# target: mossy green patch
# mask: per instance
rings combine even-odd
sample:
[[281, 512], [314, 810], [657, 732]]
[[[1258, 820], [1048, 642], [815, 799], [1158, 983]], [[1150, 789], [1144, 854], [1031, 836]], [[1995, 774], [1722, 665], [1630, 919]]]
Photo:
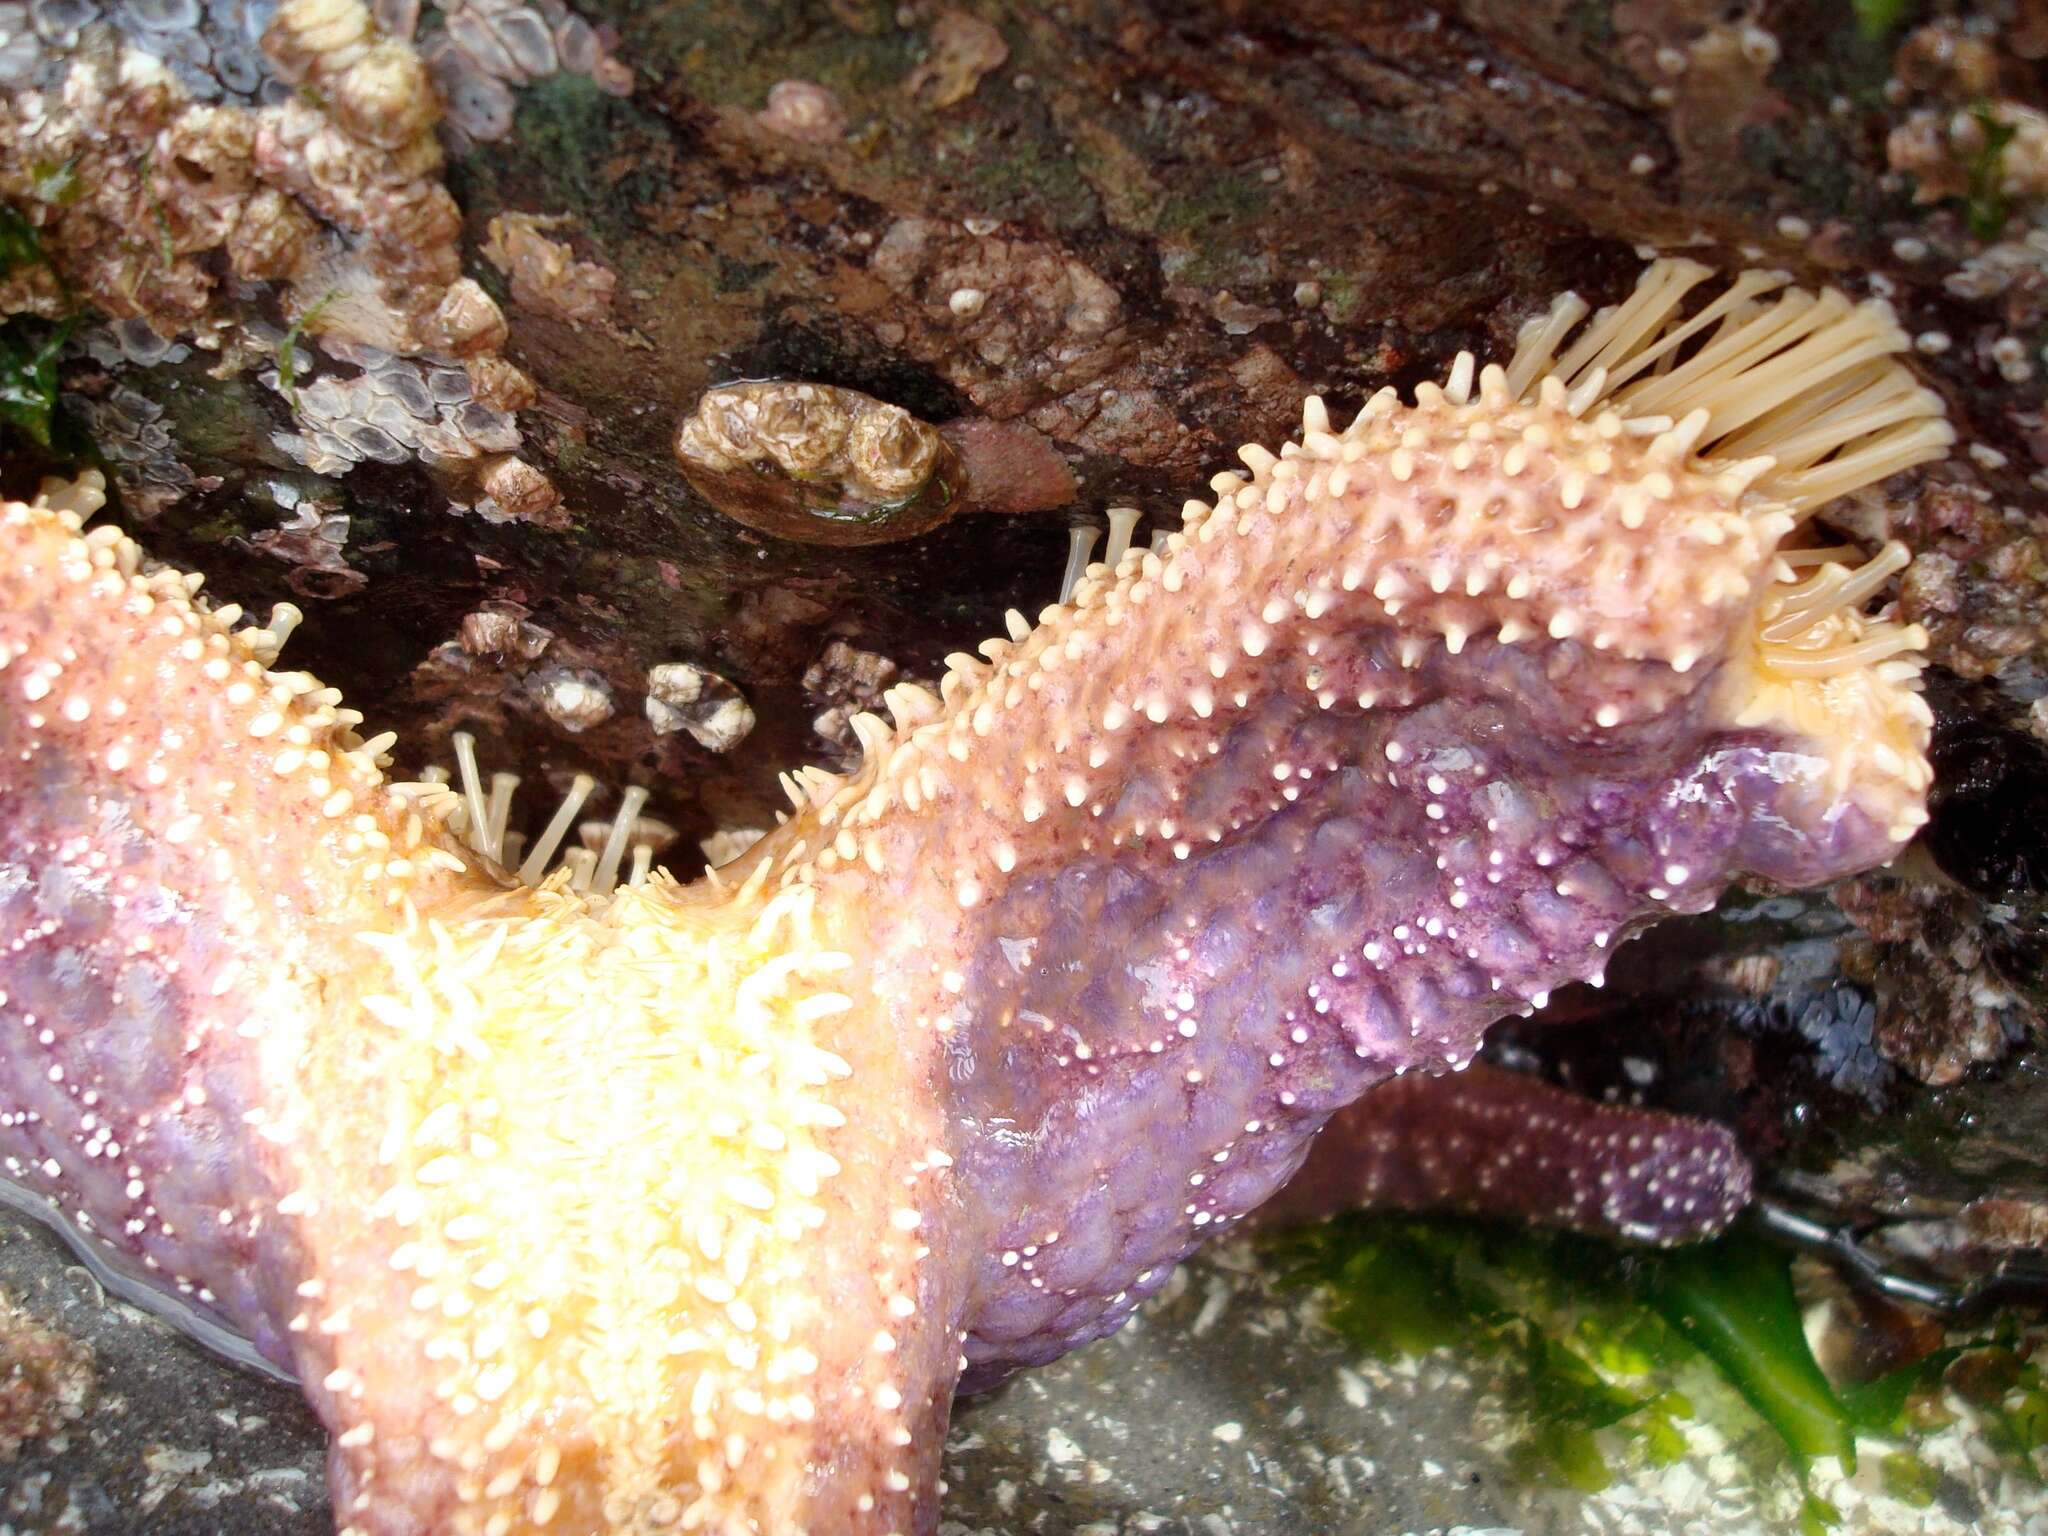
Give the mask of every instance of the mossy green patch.
[[55, 206], [70, 206], [85, 194], [85, 185], [77, 170], [77, 162], [75, 157], [60, 161], [37, 161], [31, 165], [31, 192], [36, 201]]
[[1961, 1393], [1981, 1414], [1992, 1442], [2011, 1456], [2031, 1482], [2041, 1482], [2036, 1453], [2048, 1447], [2048, 1387], [2044, 1387], [2041, 1370], [2026, 1343], [2009, 1327], [1983, 1347], [1962, 1353], [1951, 1376]]
[[47, 451], [56, 449], [59, 434], [57, 360], [74, 324], [71, 318], [54, 324], [16, 319], [0, 327], [0, 423], [27, 436], [37, 447]]
[[634, 208], [663, 195], [666, 156], [631, 153], [634, 147], [667, 138], [668, 128], [631, 100], [610, 96], [584, 76], [560, 72], [519, 91], [513, 132], [504, 146], [485, 146], [462, 157], [450, 167], [451, 188], [464, 208], [511, 208], [568, 213], [600, 229], [612, 223], [622, 230], [632, 228]]
[[1968, 165], [1969, 187], [1966, 204], [1967, 219], [1972, 233], [1982, 240], [1994, 240], [2001, 234], [2011, 214], [2010, 204], [2003, 190], [2005, 154], [2017, 131], [2013, 126], [2001, 121], [1987, 108], [1978, 107], [1973, 114], [1983, 134], [1983, 144]]
[[209, 375], [203, 354], [180, 364], [163, 381], [164, 387], [150, 389], [153, 398], [164, 407], [179, 453], [188, 459], [230, 465], [276, 462], [279, 452], [270, 441], [275, 425], [267, 395], [259, 390], [248, 373], [221, 380]]
[[1890, 36], [1902, 24], [1908, 13], [1916, 8], [1916, 0], [1850, 0], [1859, 29], [1864, 37], [1872, 41], [1880, 41]]
[[1509, 1455], [1523, 1476], [1594, 1493], [1614, 1476], [1600, 1432], [1618, 1429], [1652, 1460], [1671, 1461], [1685, 1451], [1681, 1422], [1693, 1413], [1692, 1401], [1673, 1386], [1677, 1368], [1693, 1351], [1657, 1310], [1639, 1304], [1616, 1257], [1585, 1241], [1449, 1218], [1350, 1217], [1282, 1240], [1298, 1278], [1324, 1287], [1330, 1321], [1341, 1332], [1375, 1354], [1400, 1357], [1452, 1344], [1504, 1362], [1522, 1430]]
[[47, 264], [36, 229], [19, 211], [4, 203], [0, 203], [0, 277], [5, 277], [20, 269]]
[[1096, 223], [1101, 217], [1100, 201], [1072, 156], [1043, 154], [1041, 143], [1030, 135], [964, 124], [951, 138], [945, 159], [964, 168], [977, 206], [986, 216], [1035, 224], [1052, 229], [1075, 229]]
[[1815, 117], [1772, 124], [1752, 123], [1741, 130], [1738, 141], [1745, 165], [1796, 194], [1793, 200], [1802, 209], [1824, 214], [1847, 214], [1853, 211], [1856, 189], [1853, 157], [1845, 154], [1832, 126], [1823, 118]]
[[[756, 4], [722, 3], [659, 5], [627, 25], [626, 53], [676, 60], [676, 76], [695, 97], [720, 105], [756, 110], [765, 106], [769, 88], [783, 79], [805, 80], [832, 90], [857, 121], [869, 101], [909, 104], [900, 86], [926, 46], [923, 32], [896, 26], [892, 7], [835, 5], [829, 15], [818, 7], [782, 0]], [[843, 25], [842, 12], [851, 12], [856, 25]]]
[[[1686, 1424], [1705, 1419], [1745, 1452], [1757, 1474], [1830, 1456], [1853, 1468], [1858, 1435], [1901, 1435], [1925, 1410], [1946, 1369], [1968, 1365], [1968, 1389], [2000, 1444], [2031, 1474], [2034, 1451], [2048, 1445], [2048, 1392], [2010, 1327], [1992, 1338], [1942, 1350], [1873, 1383], [1836, 1391], [1808, 1349], [1786, 1252], [1745, 1231], [1684, 1250], [1628, 1251], [1588, 1239], [1444, 1217], [1357, 1216], [1275, 1239], [1296, 1280], [1322, 1287], [1331, 1324], [1370, 1353], [1407, 1356], [1453, 1345], [1504, 1365], [1510, 1405], [1522, 1425], [1509, 1456], [1523, 1476], [1590, 1492], [1608, 1485], [1616, 1456], [1664, 1465], [1686, 1454]], [[1885, 1464], [1882, 1476], [1909, 1501], [1931, 1486], [1928, 1471], [1909, 1455]], [[1800, 1516], [1802, 1530], [1825, 1531], [1838, 1518], [1824, 1500], [1809, 1496]]]
[[[26, 439], [38, 455], [64, 462], [97, 462], [99, 457], [88, 436], [62, 411], [57, 363], [78, 317], [69, 314], [55, 321], [17, 315], [0, 323], [0, 426], [10, 435]], [[31, 267], [50, 268], [35, 227], [15, 208], [0, 203], [0, 279]]]
[[1330, 321], [1340, 326], [1349, 325], [1357, 316], [1364, 305], [1369, 286], [1366, 281], [1346, 273], [1326, 271], [1317, 268], [1317, 279], [1322, 285], [1321, 311]]
[[1264, 218], [1272, 202], [1273, 189], [1255, 178], [1239, 174], [1205, 176], [1197, 185], [1184, 182], [1170, 193], [1160, 216], [1161, 231], [1213, 238], [1252, 227]]

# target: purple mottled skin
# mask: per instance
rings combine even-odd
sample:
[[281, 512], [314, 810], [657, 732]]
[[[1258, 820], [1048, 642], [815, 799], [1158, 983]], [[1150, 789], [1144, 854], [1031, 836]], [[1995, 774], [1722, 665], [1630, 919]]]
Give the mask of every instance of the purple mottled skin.
[[[1799, 885], [1884, 854], [1884, 836], [1853, 811], [1806, 831], [1783, 814], [1777, 743], [1677, 711], [1596, 748], [1546, 739], [1516, 722], [1559, 717], [1564, 704], [1522, 651], [1482, 642], [1404, 676], [1410, 702], [1358, 722], [1281, 695], [1247, 706], [1181, 788], [1190, 813], [1244, 822], [1238, 837], [1180, 861], [1158, 840], [1105, 858], [1073, 859], [1017, 882], [987, 910], [969, 982], [979, 1021], [952, 1055], [964, 1182], [984, 1200], [994, 1237], [978, 1260], [968, 1390], [1114, 1330], [1204, 1237], [1250, 1212], [1288, 1181], [1326, 1119], [1398, 1070], [1444, 1071], [1468, 1061], [1492, 1019], [1537, 1003], [1564, 982], [1601, 976], [1614, 944], [1659, 915], [1706, 910], [1737, 870]], [[1251, 764], [1297, 764], [1284, 789]], [[1626, 777], [1601, 775], [1603, 762], [1626, 763]], [[1058, 1232], [1050, 1254], [1024, 1257]], [[1118, 959], [1101, 963], [1106, 934]]]
[[1467, 1215], [1529, 1222], [1631, 1241], [1665, 1243], [1694, 1240], [1726, 1225], [1749, 1203], [1753, 1179], [1751, 1167], [1727, 1127], [1668, 1113], [1593, 1101], [1524, 1075], [1476, 1063], [1454, 1076], [1409, 1075], [1378, 1086], [1326, 1122], [1298, 1175], [1255, 1213], [1261, 1225], [1296, 1223], [1347, 1211], [1371, 1209], [1445, 1210]]
[[[454, 795], [384, 782], [368, 745], [310, 680], [285, 677], [125, 543], [44, 508], [0, 507], [0, 1166], [292, 1366], [331, 1431], [337, 1516], [352, 1536], [686, 1529], [872, 1536], [937, 1529], [937, 1460], [951, 1398], [1108, 1333], [1191, 1251], [1286, 1186], [1332, 1117], [1363, 1152], [1351, 1188], [1473, 1194], [1436, 1156], [1354, 1140], [1383, 1083], [1391, 1128], [1430, 1105], [1410, 1077], [1467, 1068], [1490, 1022], [1603, 970], [1616, 943], [1668, 913], [1703, 911], [1737, 875], [1808, 885], [1885, 861], [1924, 819], [1926, 717], [1905, 652], [1922, 638], [1860, 611], [1898, 561], [1858, 569], [1775, 557], [1803, 497], [1936, 451], [1938, 434], [1880, 441], [1849, 470], [1694, 458], [1709, 410], [1628, 423], [1554, 377], [1523, 385], [1468, 360], [1411, 408], [1377, 399], [1341, 438], [1315, 400], [1285, 458], [1251, 448], [1162, 547], [1089, 574], [1068, 604], [951, 664], [940, 695], [894, 690], [895, 726], [861, 716], [862, 769], [791, 781], [798, 813], [715, 879], [592, 890], [518, 885], [453, 831]], [[1598, 1221], [1652, 1239], [1712, 1229], [1743, 1178], [1732, 1164], [1715, 1200], [1697, 1139], [1623, 1162]], [[1546, 1101], [1542, 1145], [1595, 1184], [1616, 1150]], [[1482, 1075], [1481, 1097], [1431, 1129], [1478, 1134], [1529, 1100]], [[1818, 349], [1860, 369], [1872, 314], [1831, 304]], [[1722, 402], [1724, 383], [1685, 364], [1648, 382]], [[1702, 1210], [1665, 1207], [1672, 1176], [1701, 1183]], [[1699, 280], [1660, 263], [1643, 293]], [[1523, 1193], [1556, 1212], [1560, 1189], [1537, 1179]]]

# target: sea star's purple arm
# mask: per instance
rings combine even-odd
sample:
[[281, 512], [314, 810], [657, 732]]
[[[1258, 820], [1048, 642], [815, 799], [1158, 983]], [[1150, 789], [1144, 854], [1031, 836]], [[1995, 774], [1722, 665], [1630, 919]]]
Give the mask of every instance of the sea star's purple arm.
[[[1510, 370], [1459, 368], [1409, 408], [1383, 396], [1340, 436], [1315, 401], [1283, 458], [1253, 448], [1164, 547], [1084, 579], [1071, 604], [951, 665], [939, 696], [895, 690], [895, 727], [863, 715], [861, 771], [793, 781], [797, 815], [714, 881], [580, 893], [558, 878], [531, 890], [452, 832], [456, 795], [382, 780], [377, 755], [311, 680], [282, 676], [115, 534], [79, 535], [77, 516], [10, 503], [0, 522], [0, 1160], [167, 1287], [188, 1291], [294, 1369], [335, 1437], [333, 1483], [343, 1528], [378, 1535], [664, 1528], [884, 1535], [936, 1527], [935, 1471], [951, 1396], [1114, 1329], [1182, 1256], [1279, 1189], [1330, 1116], [1393, 1074], [1462, 1067], [1491, 1020], [1601, 970], [1614, 943], [1668, 911], [1703, 909], [1738, 871], [1805, 884], [1889, 858], [1924, 818], [1926, 712], [1913, 689], [1916, 633], [1861, 612], [1894, 564], [1775, 554], [1807, 506], [1937, 451], [1947, 431], [1880, 354], [1904, 343], [1883, 312], [1794, 294], [1767, 310], [1752, 278], [1685, 324], [1677, 307], [1704, 272], [1666, 262], [1564, 357], [1553, 354], [1583, 305], [1537, 327]], [[1708, 337], [1675, 367], [1651, 368], [1663, 335]]]
[[1301, 1222], [1364, 1209], [1439, 1210], [1560, 1227], [1637, 1242], [1670, 1243], [1700, 1240], [1721, 1231], [1749, 1202], [1753, 1173], [1731, 1130], [1717, 1124], [1654, 1110], [1599, 1103], [1518, 1073], [1476, 1063], [1455, 1076], [1408, 1075], [1381, 1085], [1333, 1116], [1318, 1135], [1300, 1171], [1257, 1213], [1261, 1224]]

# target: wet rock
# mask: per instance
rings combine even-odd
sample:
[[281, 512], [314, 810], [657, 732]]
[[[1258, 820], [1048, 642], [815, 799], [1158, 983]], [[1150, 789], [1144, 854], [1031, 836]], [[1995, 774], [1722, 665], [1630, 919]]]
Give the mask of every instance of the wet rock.
[[1987, 901], [2026, 902], [2048, 894], [2048, 848], [2041, 842], [2041, 830], [2048, 825], [2048, 747], [2025, 730], [1997, 721], [1994, 702], [1978, 699], [1978, 709], [1965, 714], [1950, 708], [1930, 754], [1936, 770], [1936, 790], [1930, 807], [1932, 820], [1923, 835], [1929, 851], [1947, 873]]
[[1074, 500], [1080, 487], [1070, 467], [1042, 432], [1021, 423], [1001, 423], [974, 416], [943, 424], [939, 430], [959, 456], [965, 477], [964, 502], [973, 510], [1013, 513], [1044, 511], [1067, 505]]
[[51, 1435], [78, 1420], [87, 1411], [95, 1380], [88, 1351], [72, 1337], [42, 1325], [0, 1291], [0, 1467], [16, 1457], [26, 1443]]

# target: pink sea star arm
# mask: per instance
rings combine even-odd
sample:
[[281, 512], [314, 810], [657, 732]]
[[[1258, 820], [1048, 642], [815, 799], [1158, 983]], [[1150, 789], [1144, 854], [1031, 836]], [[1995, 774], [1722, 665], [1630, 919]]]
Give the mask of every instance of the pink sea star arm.
[[1262, 1222], [1304, 1221], [1360, 1209], [1437, 1209], [1552, 1226], [1640, 1242], [1672, 1243], [1709, 1237], [1723, 1229], [1748, 1202], [1752, 1172], [1732, 1133], [1717, 1124], [1652, 1110], [1602, 1104], [1513, 1072], [1478, 1064], [1448, 1076], [1409, 1075], [1381, 1085], [1331, 1118], [1316, 1138], [1298, 1175], [1258, 1213]]
[[1578, 304], [1538, 327], [1510, 370], [1460, 365], [1410, 407], [1380, 396], [1341, 434], [1316, 400], [1282, 457], [1251, 447], [1162, 548], [1083, 579], [1072, 601], [950, 665], [940, 695], [893, 691], [894, 725], [859, 715], [860, 772], [791, 780], [797, 814], [719, 878], [597, 892], [522, 886], [447, 832], [452, 794], [383, 782], [368, 747], [312, 681], [279, 677], [123, 540], [56, 510], [6, 504], [0, 522], [0, 939], [0, 1085], [0, 1159], [294, 1366], [335, 1437], [333, 1484], [344, 1531], [380, 1536], [668, 1529], [878, 1536], [936, 1528], [935, 1468], [950, 1396], [1113, 1330], [1186, 1253], [1278, 1190], [1330, 1116], [1395, 1073], [1463, 1066], [1493, 1019], [1603, 970], [1612, 944], [1665, 913], [1703, 909], [1738, 871], [1806, 884], [1888, 859], [1924, 818], [1926, 710], [1913, 688], [1919, 632], [1863, 611], [1905, 551], [1853, 568], [1829, 551], [1778, 554], [1803, 509], [1940, 449], [1947, 428], [1882, 356], [1905, 342], [1881, 310], [1795, 293], [1763, 309], [1764, 276], [1681, 319], [1702, 269], [1666, 262], [1559, 357]]
[[567, 892], [510, 890], [438, 829], [446, 801], [384, 784], [367, 745], [312, 680], [267, 671], [264, 641], [195, 606], [175, 572], [148, 573], [114, 529], [81, 535], [76, 511], [7, 503], [0, 516], [0, 1018], [0, 1165], [13, 1182], [50, 1197], [115, 1263], [238, 1329], [297, 1376], [332, 1432], [335, 1504], [344, 1527], [378, 1535], [676, 1525], [713, 1529], [911, 1530], [926, 1520], [956, 1361], [950, 1286], [922, 1260], [949, 1220], [939, 1139], [921, 1064], [853, 1011], [868, 982], [810, 894], [640, 887], [596, 920]]
[[193, 607], [178, 572], [141, 573], [134, 549], [110, 529], [79, 537], [77, 513], [8, 504], [0, 518], [0, 806], [0, 934], [6, 935], [3, 1166], [12, 1180], [54, 1195], [131, 1266], [248, 1332], [274, 1362], [291, 1363], [282, 1325], [301, 1263], [277, 1206], [289, 1177], [265, 1131], [272, 1073], [287, 1066], [348, 946], [347, 933], [374, 920], [377, 899], [335, 837], [352, 835], [377, 771], [311, 678], [268, 675], [248, 640]]

